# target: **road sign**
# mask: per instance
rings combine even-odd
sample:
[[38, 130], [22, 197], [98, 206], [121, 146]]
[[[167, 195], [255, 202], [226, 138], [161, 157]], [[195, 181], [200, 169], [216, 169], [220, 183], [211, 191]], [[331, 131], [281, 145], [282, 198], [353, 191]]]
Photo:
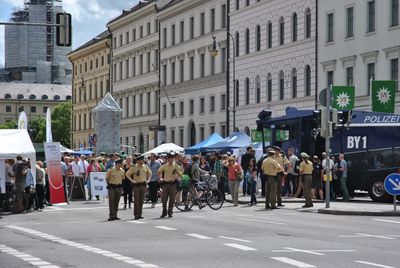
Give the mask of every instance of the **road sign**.
[[391, 173], [393, 174], [388, 175], [385, 180], [384, 183], [385, 190], [391, 195], [395, 196], [400, 195], [400, 174], [396, 173]]
[[331, 98], [331, 91], [328, 87], [328, 89], [325, 88], [321, 90], [319, 94], [319, 104], [320, 102], [321, 106], [326, 107], [327, 98], [326, 94], [329, 93], [328, 98]]

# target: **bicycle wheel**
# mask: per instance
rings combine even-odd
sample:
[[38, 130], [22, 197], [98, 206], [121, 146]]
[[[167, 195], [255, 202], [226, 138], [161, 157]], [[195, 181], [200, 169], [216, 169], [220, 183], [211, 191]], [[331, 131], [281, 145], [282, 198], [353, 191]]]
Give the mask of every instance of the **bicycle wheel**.
[[212, 190], [208, 192], [206, 196], [206, 200], [207, 204], [211, 209], [216, 210], [220, 209], [222, 207], [224, 200], [223, 201], [223, 196], [220, 190], [216, 189], [212, 189]]
[[11, 192], [7, 194], [6, 193], [5, 202], [6, 210], [9, 212], [15, 212], [16, 206], [16, 200], [17, 202], [16, 194], [15, 192]]
[[183, 211], [188, 211], [192, 208], [194, 204], [193, 201], [193, 197], [189, 189], [184, 189], [177, 191], [175, 197], [175, 206], [178, 210]]

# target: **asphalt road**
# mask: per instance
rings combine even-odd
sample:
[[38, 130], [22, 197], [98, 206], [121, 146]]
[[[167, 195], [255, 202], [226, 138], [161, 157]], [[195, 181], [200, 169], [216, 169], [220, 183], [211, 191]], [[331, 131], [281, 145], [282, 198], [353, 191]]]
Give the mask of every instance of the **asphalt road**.
[[159, 205], [153, 209], [145, 203], [144, 215], [145, 219], [133, 222], [133, 210], [122, 210], [119, 214], [122, 220], [107, 223], [108, 213], [107, 202], [89, 202], [73, 202], [69, 205], [65, 205], [49, 207], [42, 212], [4, 216], [0, 220], [0, 267], [169, 267], [305, 267], [387, 267], [399, 267], [400, 219], [395, 217], [339, 216], [318, 214], [311, 210], [305, 212], [291, 206], [272, 211], [265, 211], [261, 205], [250, 207], [246, 205], [233, 206], [227, 203], [217, 212], [205, 207], [202, 211], [195, 207], [193, 211], [183, 213], [175, 212], [172, 219], [160, 219], [161, 209]]

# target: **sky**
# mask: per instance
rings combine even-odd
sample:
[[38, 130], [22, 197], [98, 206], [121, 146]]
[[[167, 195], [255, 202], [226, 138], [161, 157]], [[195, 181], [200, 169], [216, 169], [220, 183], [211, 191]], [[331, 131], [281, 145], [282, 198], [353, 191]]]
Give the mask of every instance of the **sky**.
[[[75, 49], [93, 38], [105, 30], [107, 22], [119, 15], [120, 15], [123, 9], [128, 10], [138, 2], [138, 0], [63, 0], [62, 3], [64, 10], [72, 15], [72, 40], [73, 44], [71, 48]], [[10, 16], [14, 8], [23, 7], [24, 0], [0, 0], [0, 22], [5, 22], [9, 21]], [[0, 67], [4, 67], [4, 61], [5, 57], [4, 52], [4, 26], [0, 25]]]

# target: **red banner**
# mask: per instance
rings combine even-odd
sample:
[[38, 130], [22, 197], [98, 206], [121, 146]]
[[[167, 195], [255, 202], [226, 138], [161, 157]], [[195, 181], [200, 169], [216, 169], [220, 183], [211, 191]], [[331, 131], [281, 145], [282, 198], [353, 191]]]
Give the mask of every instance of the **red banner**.
[[46, 162], [48, 178], [49, 178], [50, 202], [51, 204], [64, 203], [65, 201], [63, 181], [61, 171], [61, 160], [60, 143], [56, 142], [50, 143], [44, 143]]

